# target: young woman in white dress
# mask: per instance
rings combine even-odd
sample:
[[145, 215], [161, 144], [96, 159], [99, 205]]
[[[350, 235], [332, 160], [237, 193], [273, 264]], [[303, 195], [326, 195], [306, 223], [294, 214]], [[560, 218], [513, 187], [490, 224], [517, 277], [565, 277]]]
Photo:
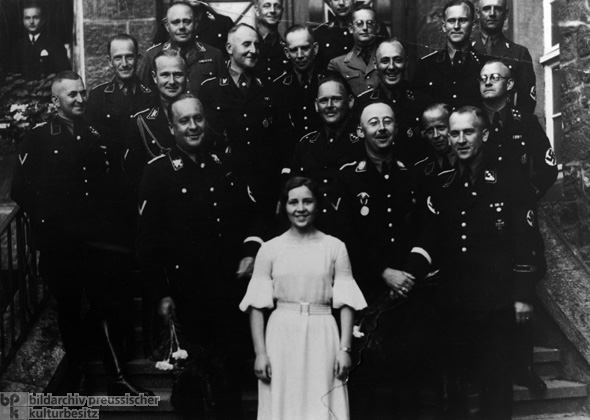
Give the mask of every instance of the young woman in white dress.
[[[349, 413], [346, 383], [351, 365], [351, 342], [354, 311], [366, 308], [366, 302], [352, 275], [347, 251], [343, 242], [316, 229], [314, 223], [318, 205], [317, 186], [308, 178], [296, 177], [288, 180], [283, 193], [282, 205], [292, 225], [285, 233], [263, 244], [257, 256], [254, 271], [245, 296], [240, 305], [241, 310], [249, 312], [251, 329], [256, 356], [254, 369], [259, 382], [258, 420], [349, 420]], [[332, 309], [340, 311], [340, 332], [332, 313]], [[264, 310], [273, 310], [269, 318], [265, 335]]]

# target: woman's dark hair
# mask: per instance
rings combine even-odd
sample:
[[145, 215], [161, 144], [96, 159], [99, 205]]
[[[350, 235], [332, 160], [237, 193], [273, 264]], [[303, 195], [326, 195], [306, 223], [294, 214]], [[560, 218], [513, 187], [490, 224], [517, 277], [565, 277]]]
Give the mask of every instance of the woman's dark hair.
[[320, 196], [318, 185], [315, 181], [309, 178], [301, 176], [294, 176], [287, 180], [282, 191], [281, 198], [281, 207], [283, 210], [287, 202], [288, 198], [289, 191], [302, 186], [306, 186], [311, 192], [316, 201], [319, 202]]

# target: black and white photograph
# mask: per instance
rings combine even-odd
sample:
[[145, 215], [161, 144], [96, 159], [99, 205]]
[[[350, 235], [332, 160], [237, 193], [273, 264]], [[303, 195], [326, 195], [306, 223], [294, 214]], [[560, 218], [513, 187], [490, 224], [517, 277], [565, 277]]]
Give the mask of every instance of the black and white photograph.
[[590, 420], [590, 0], [0, 0], [0, 420], [41, 418], [205, 420]]

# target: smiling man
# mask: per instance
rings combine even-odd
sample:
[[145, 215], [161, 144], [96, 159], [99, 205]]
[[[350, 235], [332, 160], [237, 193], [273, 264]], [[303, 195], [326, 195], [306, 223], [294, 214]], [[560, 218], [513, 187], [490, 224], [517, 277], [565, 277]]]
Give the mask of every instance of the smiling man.
[[278, 30], [282, 17], [284, 0], [254, 0], [255, 12], [255, 26], [260, 39], [260, 45], [259, 58], [255, 68], [255, 73], [265, 83], [269, 84], [275, 79], [284, 73], [289, 67], [289, 62], [284, 54], [285, 43]]
[[472, 41], [473, 48], [478, 52], [504, 60], [512, 73], [515, 85], [510, 93], [511, 103], [524, 112], [533, 114], [536, 104], [536, 78], [530, 53], [526, 47], [515, 43], [508, 39], [503, 33], [503, 28], [509, 12], [507, 5], [507, 0], [479, 0], [477, 9], [479, 16], [480, 35]]
[[[257, 235], [255, 201], [244, 181], [212, 151], [214, 143], [201, 102], [191, 95], [182, 95], [170, 104], [170, 116], [175, 142], [169, 153], [151, 161], [145, 168], [139, 195], [138, 252], [140, 265], [147, 281], [156, 291], [155, 302], [160, 315], [170, 316], [169, 308], [174, 307], [177, 319], [182, 328], [182, 337], [195, 353], [199, 347], [208, 353], [203, 368], [210, 374], [211, 397], [217, 419], [241, 419], [241, 376], [246, 358], [250, 355], [247, 320], [237, 308], [248, 284], [242, 279], [252, 270], [255, 253], [262, 241]], [[192, 417], [203, 410], [202, 400], [196, 397], [202, 390], [199, 385], [174, 388], [176, 406]], [[185, 383], [194, 384], [199, 382], [190, 369], [182, 374]]]
[[166, 27], [169, 37], [167, 42], [150, 47], [143, 56], [138, 69], [139, 78], [149, 87], [154, 90], [155, 86], [151, 76], [153, 59], [161, 50], [176, 49], [185, 60], [189, 90], [194, 94], [198, 94], [202, 82], [209, 78], [226, 74], [225, 62], [221, 51], [202, 42], [196, 41], [194, 37], [195, 27], [195, 16], [191, 6], [183, 2], [176, 1], [168, 8], [166, 19]]
[[442, 29], [446, 38], [446, 47], [424, 57], [418, 62], [414, 76], [413, 84], [416, 89], [431, 96], [434, 101], [448, 104], [453, 107], [465, 105], [481, 105], [477, 81], [477, 77], [485, 59], [470, 46], [470, 39], [475, 17], [475, 8], [469, 0], [450, 0], [443, 8], [443, 20]]

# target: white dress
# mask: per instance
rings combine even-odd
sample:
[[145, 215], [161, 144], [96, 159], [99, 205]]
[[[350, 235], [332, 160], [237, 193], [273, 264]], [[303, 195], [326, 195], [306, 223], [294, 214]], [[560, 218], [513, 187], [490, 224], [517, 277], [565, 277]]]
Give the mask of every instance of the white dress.
[[[272, 313], [267, 324], [265, 341], [273, 378], [269, 384], [259, 381], [258, 420], [349, 420], [348, 398], [346, 384], [335, 377], [334, 367], [339, 344], [339, 333], [333, 315], [303, 315], [297, 310], [276, 309]], [[333, 237], [319, 232], [317, 237], [303, 243], [295, 241], [288, 232], [263, 244], [257, 256], [253, 275], [244, 298], [240, 304], [240, 309], [246, 312], [250, 306], [258, 309], [274, 308], [276, 302], [302, 302], [331, 305], [334, 309], [347, 305], [358, 311], [366, 306], [366, 301], [352, 276], [349, 259], [344, 243]]]

